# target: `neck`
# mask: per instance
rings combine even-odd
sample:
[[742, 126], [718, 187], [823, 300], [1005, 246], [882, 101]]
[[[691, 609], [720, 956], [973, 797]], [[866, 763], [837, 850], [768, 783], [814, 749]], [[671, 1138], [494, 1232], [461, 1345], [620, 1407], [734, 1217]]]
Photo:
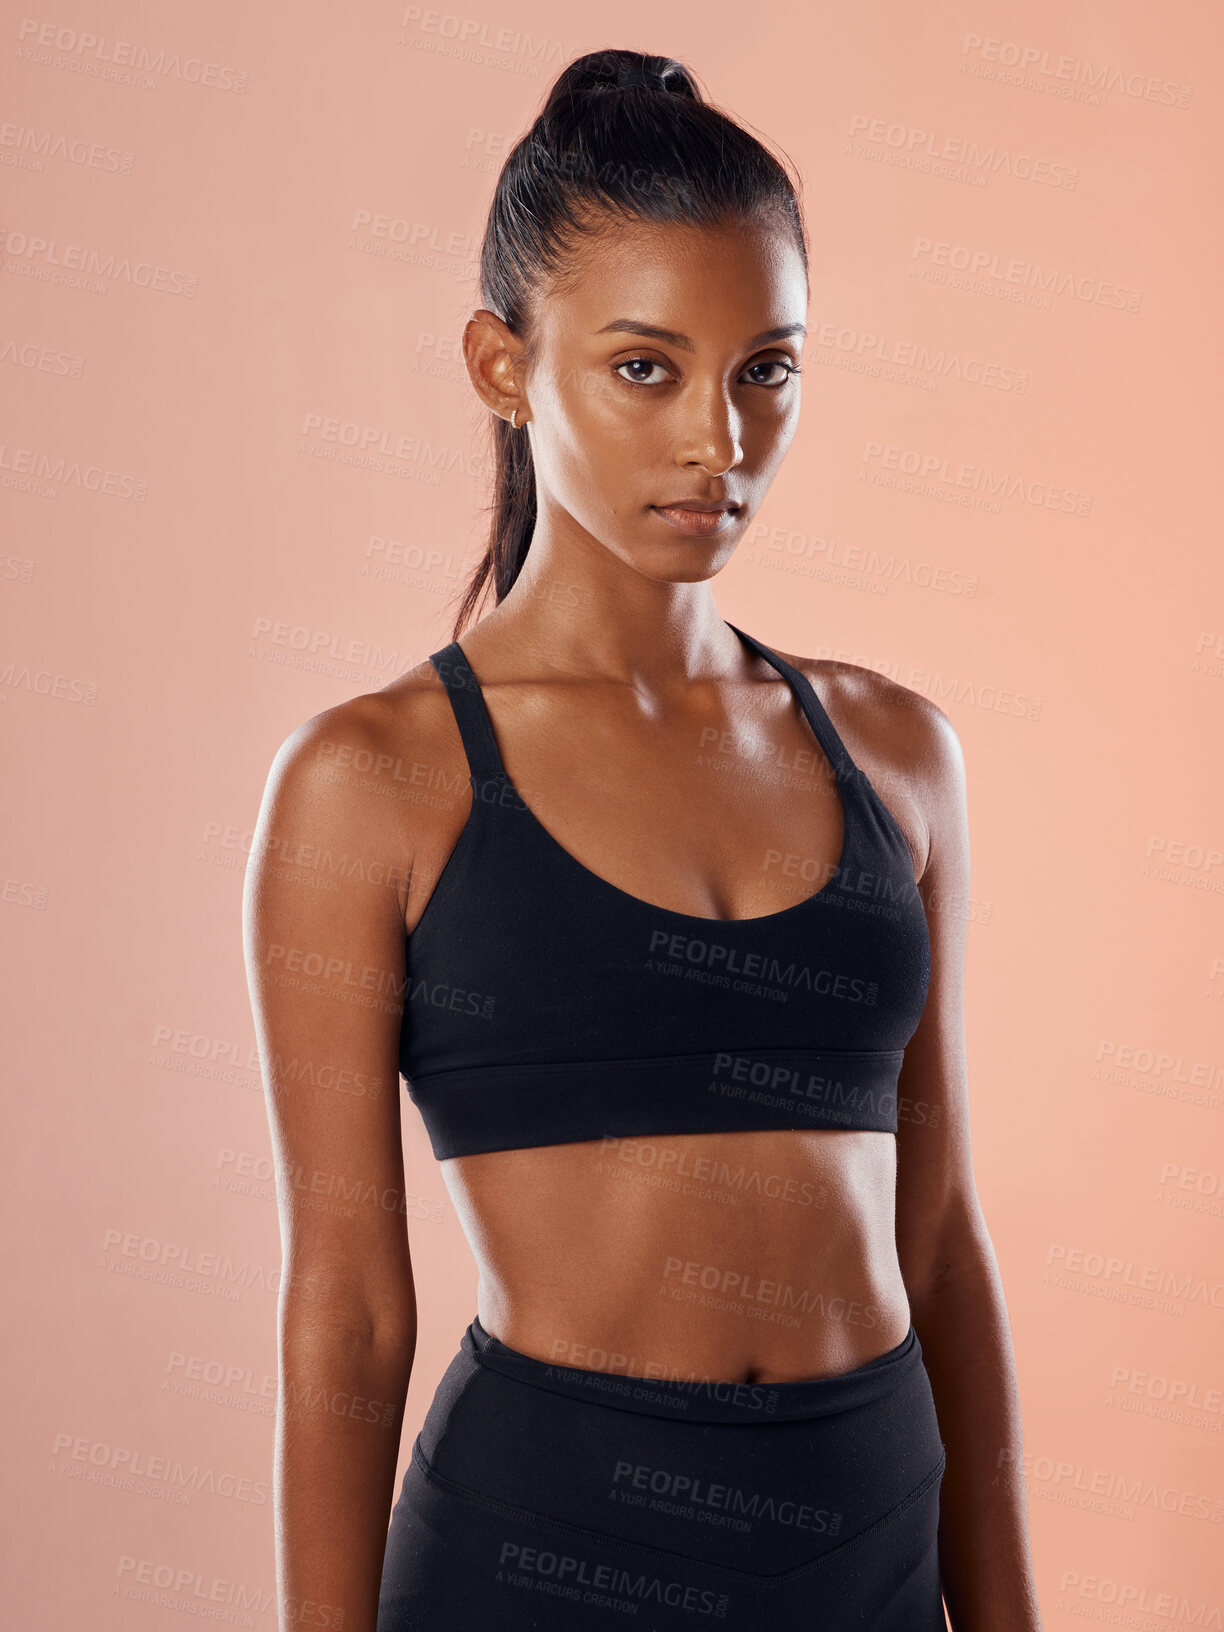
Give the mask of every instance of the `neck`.
[[[745, 662], [742, 645], [717, 608], [710, 579], [680, 583], [656, 578], [630, 564], [569, 519], [569, 529], [537, 527], [518, 578], [500, 605], [460, 638], [476, 657], [486, 635], [496, 631], [498, 648], [548, 670], [652, 687], [727, 674]], [[708, 566], [710, 545], [693, 542], [693, 563]], [[674, 570], [676, 545], [666, 545], [666, 564]]]

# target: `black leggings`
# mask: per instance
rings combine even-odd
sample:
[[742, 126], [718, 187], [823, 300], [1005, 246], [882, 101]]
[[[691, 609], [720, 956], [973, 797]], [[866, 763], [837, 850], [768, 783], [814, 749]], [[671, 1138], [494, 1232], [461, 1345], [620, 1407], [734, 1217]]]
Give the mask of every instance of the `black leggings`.
[[377, 1632], [467, 1632], [638, 1627], [649, 1632], [717, 1625], [741, 1631], [944, 1632], [937, 1545], [939, 1494], [945, 1455], [915, 1329], [897, 1347], [849, 1373], [783, 1384], [658, 1381], [550, 1364], [508, 1348], [473, 1319], [432, 1400], [392, 1515], [381, 1585]]

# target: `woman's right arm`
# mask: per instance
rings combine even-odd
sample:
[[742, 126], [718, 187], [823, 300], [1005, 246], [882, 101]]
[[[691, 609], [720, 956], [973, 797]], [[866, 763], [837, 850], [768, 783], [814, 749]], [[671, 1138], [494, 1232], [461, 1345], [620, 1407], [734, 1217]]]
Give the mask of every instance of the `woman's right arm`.
[[274, 1152], [282, 1249], [278, 1323], [279, 1382], [274, 1469], [274, 1511], [279, 1632], [324, 1628], [373, 1632], [404, 1410], [416, 1338], [416, 1309], [405, 1213], [397, 1045], [404, 997], [407, 873], [405, 805], [378, 786], [384, 701], [366, 695], [318, 715], [288, 738], [275, 757], [264, 795], [246, 877], [243, 908], [244, 950]]

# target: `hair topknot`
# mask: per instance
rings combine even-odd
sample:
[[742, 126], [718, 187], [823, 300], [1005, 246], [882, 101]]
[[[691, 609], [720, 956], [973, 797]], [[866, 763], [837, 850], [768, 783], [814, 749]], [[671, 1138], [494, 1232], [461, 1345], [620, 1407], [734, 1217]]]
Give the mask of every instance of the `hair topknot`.
[[700, 87], [686, 65], [674, 58], [629, 50], [609, 48], [587, 54], [574, 60], [562, 71], [554, 85], [544, 111], [545, 116], [557, 103], [585, 93], [642, 89], [678, 96], [700, 103], [704, 101]]

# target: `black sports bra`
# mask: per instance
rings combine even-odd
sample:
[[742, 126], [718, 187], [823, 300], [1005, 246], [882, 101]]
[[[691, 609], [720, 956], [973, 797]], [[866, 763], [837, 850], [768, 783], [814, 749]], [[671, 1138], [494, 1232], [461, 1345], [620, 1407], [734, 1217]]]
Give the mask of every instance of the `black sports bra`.
[[726, 1131], [839, 1129], [897, 1132], [897, 1083], [904, 1050], [922, 1015], [931, 971], [928, 929], [907, 841], [865, 774], [852, 762], [807, 676], [754, 638], [728, 625], [789, 682], [835, 775], [844, 816], [840, 860], [818, 892], [780, 911], [744, 919], [714, 919], [673, 911], [630, 895], [581, 865], [535, 818], [504, 769], [478, 681], [456, 641], [429, 657], [450, 698], [467, 759], [473, 796], [470, 813], [416, 928], [407, 939], [407, 982], [399, 1052], [400, 1069], [439, 1160], [476, 1153], [623, 1137]]

